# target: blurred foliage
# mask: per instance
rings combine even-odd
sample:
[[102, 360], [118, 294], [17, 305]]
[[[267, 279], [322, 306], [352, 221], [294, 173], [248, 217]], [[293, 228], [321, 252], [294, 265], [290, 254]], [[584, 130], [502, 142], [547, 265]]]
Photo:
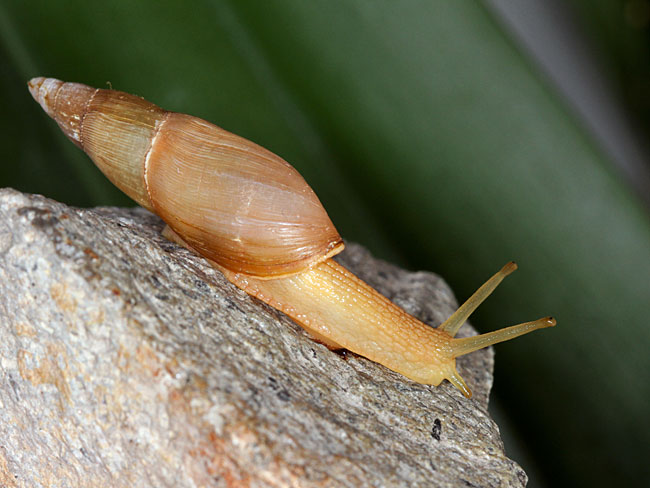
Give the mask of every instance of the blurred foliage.
[[[548, 314], [558, 317], [558, 327], [498, 346], [494, 397], [519, 437], [516, 444], [527, 452], [508, 452], [516, 459], [532, 459], [537, 484], [609, 486], [648, 473], [650, 374], [650, 332], [647, 315], [650, 298], [650, 223], [647, 214], [571, 111], [479, 1], [354, 0], [322, 2], [278, 1], [126, 2], [60, 2], [11, 0], [0, 5], [0, 61], [3, 115], [1, 185], [42, 194], [75, 205], [123, 205], [129, 202], [106, 181], [31, 100], [25, 84], [30, 77], [42, 75], [104, 87], [109, 80], [113, 88], [141, 95], [165, 108], [201, 116], [269, 148], [295, 165], [317, 192], [343, 236], [369, 246], [377, 255], [415, 269], [428, 269], [444, 275], [462, 300], [510, 258], [518, 261], [521, 270], [502, 285], [472, 320], [482, 332]], [[611, 28], [599, 38], [612, 60], [622, 59], [642, 43]], [[617, 9], [614, 1], [574, 2], [598, 19], [597, 6]], [[647, 82], [641, 91], [648, 98]]]
[[611, 80], [618, 86], [619, 92], [629, 108], [643, 126], [646, 134], [650, 133], [650, 50], [650, 0], [572, 0], [571, 4], [575, 11], [582, 27], [599, 51], [601, 62], [607, 66], [607, 72]]

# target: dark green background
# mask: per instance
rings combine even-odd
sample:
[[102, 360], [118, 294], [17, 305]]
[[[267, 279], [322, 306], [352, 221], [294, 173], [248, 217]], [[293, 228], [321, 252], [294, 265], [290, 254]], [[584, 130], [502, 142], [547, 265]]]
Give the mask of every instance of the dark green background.
[[[195, 2], [8, 1], [0, 5], [1, 185], [42, 194], [73, 205], [131, 205], [58, 130], [29, 96], [25, 81], [41, 74], [139, 94], [167, 109], [198, 115], [267, 147], [291, 162], [315, 189], [343, 236], [366, 245], [377, 255], [410, 268], [433, 270], [446, 278], [462, 300], [507, 260], [515, 259], [521, 267], [472, 318], [481, 332], [550, 314], [558, 318], [558, 327], [498, 346], [493, 406], [506, 435], [506, 451], [532, 475], [531, 486], [606, 486], [647, 477], [650, 436], [650, 220], [646, 209], [566, 102], [483, 4], [474, 0], [205, 1]], [[626, 21], [623, 1], [572, 2], [584, 29], [598, 46], [606, 66], [643, 130], [648, 119], [647, 31]]]

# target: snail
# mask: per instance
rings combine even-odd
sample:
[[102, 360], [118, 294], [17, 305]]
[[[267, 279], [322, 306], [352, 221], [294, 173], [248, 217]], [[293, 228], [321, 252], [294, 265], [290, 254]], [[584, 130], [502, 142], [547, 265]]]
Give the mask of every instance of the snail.
[[83, 150], [115, 185], [140, 205], [160, 216], [167, 225], [163, 235], [204, 257], [240, 289], [288, 315], [317, 340], [334, 349], [346, 349], [379, 363], [418, 383], [438, 385], [446, 378], [469, 399], [471, 391], [456, 369], [456, 357], [538, 329], [555, 325], [555, 319], [547, 317], [473, 337], [454, 338], [461, 325], [480, 304], [516, 266], [514, 262], [508, 263], [484, 284], [447, 320], [437, 328], [427, 325], [408, 314], [331, 258], [343, 250], [344, 243], [313, 190], [293, 167], [270, 151], [199, 118], [164, 110], [142, 98], [119, 91], [93, 88], [84, 84], [63, 82], [52, 78], [37, 77], [27, 83], [31, 94], [71, 141]]

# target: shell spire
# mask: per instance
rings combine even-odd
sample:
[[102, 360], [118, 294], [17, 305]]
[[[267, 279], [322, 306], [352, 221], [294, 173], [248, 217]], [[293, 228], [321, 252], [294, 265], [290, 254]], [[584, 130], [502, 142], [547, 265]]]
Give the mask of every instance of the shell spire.
[[38, 102], [46, 113], [55, 120], [66, 136], [79, 147], [81, 147], [81, 122], [87, 106], [96, 90], [86, 85], [75, 83], [65, 83], [55, 78], [36, 77], [27, 82], [29, 90], [34, 99]]

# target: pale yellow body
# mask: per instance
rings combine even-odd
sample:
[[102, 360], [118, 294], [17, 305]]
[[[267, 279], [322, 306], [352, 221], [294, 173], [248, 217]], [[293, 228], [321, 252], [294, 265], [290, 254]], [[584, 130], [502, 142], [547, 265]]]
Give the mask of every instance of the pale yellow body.
[[302, 273], [280, 280], [259, 280], [231, 273], [226, 274], [232, 282], [245, 291], [292, 317], [317, 339], [334, 348], [344, 348], [358, 353], [420, 383], [437, 385], [455, 371], [455, 361], [452, 357], [451, 336], [446, 333], [425, 324], [406, 313], [339, 264], [330, 259]]

